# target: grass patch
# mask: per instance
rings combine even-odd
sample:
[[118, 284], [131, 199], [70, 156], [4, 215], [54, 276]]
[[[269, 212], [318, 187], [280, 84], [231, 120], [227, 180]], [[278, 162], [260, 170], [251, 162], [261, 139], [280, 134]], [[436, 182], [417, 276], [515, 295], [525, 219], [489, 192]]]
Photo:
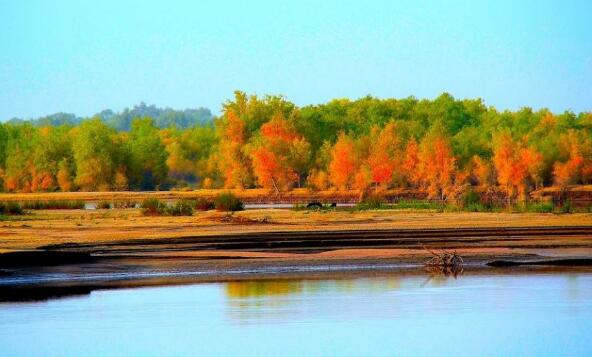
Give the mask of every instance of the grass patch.
[[215, 209], [219, 211], [240, 211], [244, 210], [244, 204], [237, 196], [230, 192], [220, 193], [215, 199], [214, 202]]
[[365, 200], [359, 203], [355, 206], [355, 210], [426, 210], [442, 212], [446, 210], [453, 211], [463, 210], [458, 206], [441, 204], [441, 202], [425, 200], [401, 200], [395, 203], [387, 203], [381, 200], [374, 198], [368, 201]]
[[521, 203], [514, 205], [510, 207], [510, 211], [514, 213], [548, 213], [563, 214], [583, 212], [589, 211], [590, 208], [578, 208], [573, 205], [569, 200], [560, 205], [556, 205], [551, 202], [533, 202]]
[[192, 216], [194, 212], [193, 208], [193, 204], [188, 200], [179, 200], [172, 204], [167, 204], [155, 198], [150, 198], [144, 200], [141, 205], [141, 211], [143, 215], [148, 216]]
[[436, 201], [422, 200], [401, 200], [394, 204], [393, 207], [395, 209], [400, 209], [423, 210], [429, 210], [444, 211], [445, 205], [440, 202]]
[[143, 215], [148, 216], [157, 216], [164, 215], [166, 210], [166, 204], [162, 202], [156, 198], [148, 198], [143, 201], [140, 207]]
[[178, 200], [174, 204], [166, 206], [165, 211], [166, 215], [173, 216], [192, 216], [194, 212], [194, 203], [189, 200]]
[[385, 207], [385, 202], [384, 198], [378, 195], [370, 195], [357, 205], [355, 206], [359, 209], [365, 210], [380, 209], [384, 207]]
[[530, 203], [526, 204], [525, 209], [526, 212], [539, 213], [552, 213], [555, 209], [554, 205], [552, 203], [548, 202], [533, 202], [535, 203]]
[[62, 209], [85, 209], [85, 202], [80, 200], [52, 200], [50, 201], [25, 201], [21, 203], [22, 208], [29, 210], [46, 210], [55, 209], [53, 210]]
[[0, 215], [8, 216], [11, 215], [20, 215], [24, 214], [24, 212], [23, 208], [19, 203], [13, 202], [0, 202]]

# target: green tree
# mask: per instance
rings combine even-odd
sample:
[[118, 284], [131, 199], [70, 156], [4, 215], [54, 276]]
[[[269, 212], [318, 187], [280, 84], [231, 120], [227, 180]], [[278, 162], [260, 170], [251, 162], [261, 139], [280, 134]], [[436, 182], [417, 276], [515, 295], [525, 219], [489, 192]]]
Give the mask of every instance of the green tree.
[[144, 118], [140, 119], [134, 119], [129, 136], [129, 150], [130, 156], [129, 177], [129, 181], [132, 188], [142, 190], [151, 190], [165, 188], [167, 179], [168, 171], [167, 161], [168, 155], [166, 148], [159, 134], [159, 130], [154, 124], [152, 118]]
[[124, 161], [123, 138], [116, 133], [114, 129], [109, 128], [103, 121], [98, 118], [85, 121], [75, 130], [73, 143], [74, 157], [76, 168], [75, 184], [85, 191], [108, 190], [112, 188], [116, 171], [122, 165]]

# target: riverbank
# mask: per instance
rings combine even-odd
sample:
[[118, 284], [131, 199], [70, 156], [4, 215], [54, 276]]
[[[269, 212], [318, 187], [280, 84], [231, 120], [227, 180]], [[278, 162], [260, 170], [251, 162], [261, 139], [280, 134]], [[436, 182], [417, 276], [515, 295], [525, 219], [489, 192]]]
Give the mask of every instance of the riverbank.
[[[318, 232], [351, 232], [358, 235], [365, 231], [386, 230], [411, 230], [415, 232], [430, 229], [442, 229], [445, 236], [448, 229], [487, 229], [533, 227], [592, 227], [592, 213], [561, 214], [519, 213], [437, 212], [426, 210], [379, 210], [357, 211], [349, 210], [297, 211], [289, 209], [254, 209], [230, 214], [214, 211], [199, 211], [191, 216], [142, 216], [140, 209], [98, 209], [94, 210], [36, 210], [22, 216], [11, 216], [0, 222], [0, 252], [38, 249], [45, 246], [62, 244], [79, 245], [97, 245], [126, 242], [159, 240], [165, 244], [173, 238], [186, 239], [195, 239], [203, 236], [222, 237], [229, 235], [274, 233], [279, 234], [310, 234], [314, 235]], [[506, 239], [497, 245], [512, 247], [514, 241]], [[569, 240], [558, 242], [558, 248], [571, 244]], [[554, 241], [546, 239], [549, 244]]]
[[[41, 210], [0, 222], [0, 249], [6, 254], [0, 255], [0, 282], [6, 295], [10, 289], [31, 289], [44, 295], [62, 287], [75, 290], [84, 286], [128, 286], [276, 276], [299, 273], [301, 277], [338, 272], [392, 272], [409, 269], [425, 274], [424, 263], [432, 254], [427, 249], [456, 251], [465, 261], [464, 270], [502, 270], [507, 268], [487, 267], [487, 263], [498, 260], [524, 262], [563, 259], [586, 259], [592, 257], [592, 214], [485, 213], [375, 210], [365, 211], [338, 210], [322, 211], [296, 211], [288, 209], [258, 209], [228, 214], [214, 211], [200, 212], [188, 217], [143, 217], [138, 209], [102, 209], [96, 210]], [[567, 268], [542, 265], [535, 268], [555, 270]], [[532, 265], [513, 269], [535, 269]]]

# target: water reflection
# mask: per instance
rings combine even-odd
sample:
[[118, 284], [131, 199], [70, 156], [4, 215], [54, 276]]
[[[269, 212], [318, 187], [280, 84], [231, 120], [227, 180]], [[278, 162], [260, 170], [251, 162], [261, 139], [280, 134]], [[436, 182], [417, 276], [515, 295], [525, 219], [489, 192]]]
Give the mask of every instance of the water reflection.
[[502, 276], [471, 276], [451, 275], [438, 272], [428, 276], [422, 275], [405, 276], [397, 275], [367, 278], [319, 280], [292, 280], [288, 279], [228, 282], [224, 286], [227, 318], [234, 324], [283, 323], [300, 319], [304, 316], [312, 319], [323, 318], [346, 320], [350, 317], [381, 318], [402, 318], [416, 314], [445, 314], [451, 311], [487, 313], [494, 310], [517, 309], [527, 311], [538, 304], [553, 307], [556, 300], [564, 303], [573, 311], [579, 311], [578, 307], [582, 302], [588, 309], [592, 304], [592, 277], [586, 274]]
[[489, 275], [466, 273], [458, 277], [439, 275], [429, 278], [422, 274], [343, 277], [338, 276], [315, 279], [273, 279], [115, 290], [95, 290], [88, 296], [32, 303], [0, 304], [0, 356], [38, 355], [307, 355], [485, 355], [500, 356], [523, 355], [588, 355], [592, 348], [589, 332], [592, 328], [592, 273]]
[[231, 298], [246, 298], [262, 296], [270, 296], [285, 295], [302, 292], [303, 282], [298, 280], [261, 280], [259, 281], [246, 281], [228, 282], [225, 286], [227, 296]]

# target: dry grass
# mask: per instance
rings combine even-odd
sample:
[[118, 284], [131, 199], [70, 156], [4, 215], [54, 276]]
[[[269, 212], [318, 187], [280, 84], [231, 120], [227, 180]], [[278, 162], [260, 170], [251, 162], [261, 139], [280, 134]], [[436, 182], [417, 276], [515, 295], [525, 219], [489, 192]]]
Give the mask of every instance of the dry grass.
[[436, 228], [480, 227], [568, 226], [592, 225], [592, 214], [578, 214], [562, 215], [527, 213], [522, 214], [502, 213], [473, 213], [461, 212], [447, 213], [384, 211], [331, 211], [327, 212], [305, 211], [296, 211], [284, 209], [265, 209], [249, 210], [235, 213], [232, 220], [225, 219], [226, 213], [213, 211], [197, 212], [194, 216], [184, 217], [143, 217], [138, 209], [114, 209], [97, 211], [89, 210], [40, 210], [27, 215], [0, 222], [0, 250], [31, 249], [48, 244], [104, 242], [133, 239], [142, 239], [272, 231], [316, 231], [401, 228], [415, 229]]

